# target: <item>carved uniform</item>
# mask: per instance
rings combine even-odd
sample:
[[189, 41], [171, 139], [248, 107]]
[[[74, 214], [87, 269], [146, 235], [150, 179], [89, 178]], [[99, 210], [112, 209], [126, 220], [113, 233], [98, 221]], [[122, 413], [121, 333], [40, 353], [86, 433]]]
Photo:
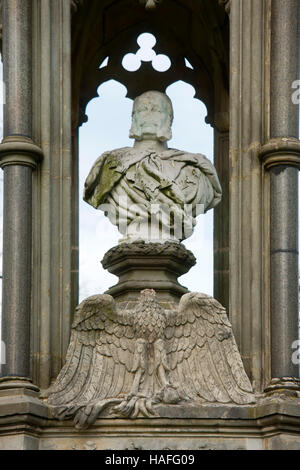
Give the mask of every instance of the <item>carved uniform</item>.
[[[90, 172], [85, 184], [84, 200], [94, 207], [104, 209], [112, 223], [118, 225], [119, 231], [123, 234], [130, 234], [130, 225], [132, 225], [131, 233], [137, 233], [138, 221], [146, 226], [156, 217], [160, 228], [160, 235], [164, 232], [179, 240], [183, 240], [192, 234], [196, 216], [216, 206], [221, 200], [222, 190], [214, 166], [206, 157], [200, 154], [191, 154], [172, 149], [166, 150], [160, 153], [148, 151], [137, 152], [134, 148], [127, 147], [104, 153], [95, 163]], [[152, 237], [146, 236], [146, 240]]]

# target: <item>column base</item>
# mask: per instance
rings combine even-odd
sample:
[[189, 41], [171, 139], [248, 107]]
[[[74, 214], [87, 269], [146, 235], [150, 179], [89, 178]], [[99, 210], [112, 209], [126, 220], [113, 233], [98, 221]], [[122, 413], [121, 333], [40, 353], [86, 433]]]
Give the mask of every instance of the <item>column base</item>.
[[7, 376], [5, 377], [1, 377], [0, 380], [0, 391], [5, 390], [18, 389], [22, 389], [31, 390], [35, 392], [39, 392], [39, 388], [35, 385], [32, 382], [29, 378], [12, 376]]
[[0, 379], [0, 450], [39, 450], [39, 439], [37, 431], [43, 422], [51, 416], [47, 406], [39, 398], [38, 387], [34, 386], [28, 379], [13, 377], [5, 377]]

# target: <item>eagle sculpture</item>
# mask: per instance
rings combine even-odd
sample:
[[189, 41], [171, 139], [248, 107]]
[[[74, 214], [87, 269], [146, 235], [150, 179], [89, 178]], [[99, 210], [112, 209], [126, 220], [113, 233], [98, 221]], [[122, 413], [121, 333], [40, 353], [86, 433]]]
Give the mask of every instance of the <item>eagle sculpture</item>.
[[133, 310], [121, 310], [110, 295], [95, 295], [84, 300], [76, 309], [69, 348], [67, 353], [66, 362], [48, 396], [48, 404], [52, 407], [54, 416], [59, 419], [74, 419], [76, 427], [81, 428], [92, 425], [104, 409], [109, 406], [114, 416], [135, 418], [140, 414], [147, 417], [156, 416], [155, 405], [162, 403], [176, 405], [187, 403], [201, 404], [206, 403], [233, 403], [243, 405], [256, 402], [250, 382], [244, 370], [242, 362], [225, 309], [213, 298], [207, 295], [198, 293], [190, 293], [183, 295], [176, 310], [164, 310], [157, 300], [155, 290], [147, 289], [141, 292], [140, 298]]

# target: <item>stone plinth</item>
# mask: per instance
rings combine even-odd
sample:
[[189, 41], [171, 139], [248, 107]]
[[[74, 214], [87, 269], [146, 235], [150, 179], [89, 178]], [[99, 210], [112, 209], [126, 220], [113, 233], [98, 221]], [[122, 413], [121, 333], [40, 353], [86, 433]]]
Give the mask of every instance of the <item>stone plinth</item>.
[[1, 406], [3, 402], [18, 400], [19, 395], [7, 397], [1, 393], [0, 400], [0, 450], [133, 450], [273, 450], [300, 450], [300, 414], [299, 399], [263, 399], [258, 404], [249, 406], [213, 405], [178, 407], [161, 405], [159, 412], [162, 417], [149, 419], [142, 418], [132, 419], [114, 419], [106, 417], [97, 420], [93, 426], [86, 430], [77, 431], [70, 421], [59, 422], [52, 418], [43, 402], [37, 408], [35, 397], [25, 399], [22, 406], [14, 407]]
[[119, 276], [119, 283], [109, 289], [106, 293], [112, 295], [117, 302], [128, 301], [135, 301], [138, 297], [141, 290], [150, 288], [155, 290], [159, 301], [164, 305], [165, 302], [178, 302], [181, 296], [189, 291], [188, 289], [180, 285], [177, 279], [180, 276], [188, 272], [191, 267], [195, 265], [196, 261], [194, 255], [180, 243], [173, 242], [157, 243], [139, 241], [141, 242], [122, 243], [108, 251], [102, 261], [103, 267], [113, 274]]

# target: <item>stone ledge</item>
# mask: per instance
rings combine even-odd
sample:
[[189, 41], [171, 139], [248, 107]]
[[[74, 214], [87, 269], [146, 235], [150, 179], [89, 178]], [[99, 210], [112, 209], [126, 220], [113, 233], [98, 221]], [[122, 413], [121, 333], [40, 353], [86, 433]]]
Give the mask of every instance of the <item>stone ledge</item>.
[[105, 255], [102, 261], [102, 264], [105, 270], [112, 265], [120, 262], [120, 260], [130, 257], [135, 258], [141, 257], [145, 262], [148, 256], [152, 261], [152, 258], [157, 256], [161, 257], [174, 258], [176, 262], [180, 262], [188, 266], [187, 270], [196, 264], [196, 260], [191, 251], [187, 249], [184, 245], [178, 242], [169, 242], [159, 243], [140, 241], [129, 243], [122, 243], [110, 249]]
[[168, 405], [159, 405], [160, 418], [115, 419], [107, 417], [98, 419], [96, 423], [87, 430], [75, 430], [72, 421], [59, 422], [51, 418], [46, 405], [38, 399], [40, 407], [30, 399], [20, 402], [17, 409], [12, 410], [18, 396], [14, 396], [5, 414], [0, 400], [0, 449], [13, 448], [30, 448], [60, 450], [76, 450], [111, 449], [116, 450], [155, 449], [195, 450], [200, 449], [300, 449], [300, 412], [299, 399], [288, 398], [275, 400], [269, 398], [260, 400], [259, 404], [248, 406], [214, 405], [186, 406], [184, 410]]
[[34, 416], [39, 419], [42, 418], [47, 420], [50, 416], [49, 407], [38, 398], [38, 393], [32, 390], [29, 390], [25, 388], [18, 388], [16, 389], [8, 389], [0, 390], [0, 436], [1, 434], [1, 424], [10, 417], [13, 417], [13, 421], [19, 415], [25, 416], [25, 418], [29, 416]]

